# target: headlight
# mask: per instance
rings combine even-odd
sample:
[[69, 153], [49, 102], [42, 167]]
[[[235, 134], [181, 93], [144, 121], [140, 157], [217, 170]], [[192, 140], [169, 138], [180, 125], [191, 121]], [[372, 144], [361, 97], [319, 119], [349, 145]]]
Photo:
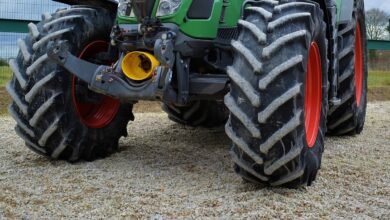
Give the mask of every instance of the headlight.
[[118, 15], [121, 16], [131, 16], [132, 14], [131, 0], [119, 0], [118, 5]]
[[159, 5], [156, 16], [165, 16], [173, 14], [177, 12], [182, 3], [182, 0], [161, 0], [159, 4]]

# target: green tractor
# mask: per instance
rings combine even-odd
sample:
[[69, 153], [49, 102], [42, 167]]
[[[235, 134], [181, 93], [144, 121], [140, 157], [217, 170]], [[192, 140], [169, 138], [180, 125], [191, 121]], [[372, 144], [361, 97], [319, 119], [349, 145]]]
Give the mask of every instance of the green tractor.
[[367, 62], [364, 0], [121, 0], [117, 1], [109, 0], [96, 1], [88, 0], [57, 0], [73, 6], [50, 14], [44, 13], [40, 23], [28, 25], [30, 33], [25, 39], [17, 41], [20, 51], [17, 57], [9, 62], [14, 74], [6, 89], [14, 100], [8, 111], [17, 122], [16, 131], [30, 149], [49, 158], [74, 161], [104, 158], [117, 150], [120, 137], [127, 135], [127, 123], [134, 119], [132, 108], [138, 101], [147, 100], [159, 101], [170, 119], [178, 123], [190, 126], [212, 127], [225, 126], [226, 133], [232, 142], [231, 154], [235, 170], [246, 181], [275, 186], [297, 187], [303, 185], [311, 185], [320, 169], [325, 135], [352, 135], [361, 133], [364, 124], [367, 100]]

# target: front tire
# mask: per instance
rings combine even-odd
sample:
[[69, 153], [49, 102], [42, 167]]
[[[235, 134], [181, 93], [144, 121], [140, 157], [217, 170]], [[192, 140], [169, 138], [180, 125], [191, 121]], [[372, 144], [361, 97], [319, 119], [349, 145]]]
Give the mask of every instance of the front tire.
[[328, 66], [327, 57], [326, 25], [323, 21], [323, 13], [319, 5], [312, 1], [296, 0], [298, 1], [283, 0], [279, 1], [264, 1], [257, 3], [245, 10], [245, 20], [240, 20], [241, 33], [237, 41], [233, 41], [232, 45], [235, 51], [234, 65], [228, 68], [228, 74], [231, 79], [231, 91], [225, 98], [225, 103], [231, 112], [230, 118], [226, 126], [226, 132], [233, 142], [231, 153], [235, 166], [235, 171], [247, 181], [275, 186], [297, 187], [304, 184], [310, 185], [314, 180], [319, 169], [324, 148], [324, 135], [326, 131], [327, 100], [327, 70]]
[[[15, 74], [7, 87], [8, 92], [14, 100], [8, 111], [17, 123], [15, 130], [20, 137], [26, 142], [27, 147], [40, 154], [55, 159], [62, 159], [70, 161], [76, 161], [82, 159], [90, 161], [99, 158], [105, 157], [117, 150], [119, 138], [127, 135], [127, 125], [129, 120], [133, 119], [132, 110], [132, 105], [122, 104], [111, 98], [94, 94], [86, 89], [82, 90], [82, 83], [78, 83], [71, 73], [66, 71], [58, 65], [48, 59], [47, 51], [50, 46], [59, 41], [65, 42], [71, 53], [92, 61], [96, 60], [94, 55], [105, 50], [95, 46], [104, 44], [107, 40], [115, 17], [104, 9], [75, 6], [69, 9], [60, 10], [50, 16], [45, 16], [43, 21], [36, 25], [31, 23], [29, 26], [30, 34], [26, 39], [17, 41], [21, 51], [16, 59], [10, 61], [10, 66]], [[78, 95], [85, 95], [92, 94], [98, 101], [91, 103], [87, 101], [82, 101]]]

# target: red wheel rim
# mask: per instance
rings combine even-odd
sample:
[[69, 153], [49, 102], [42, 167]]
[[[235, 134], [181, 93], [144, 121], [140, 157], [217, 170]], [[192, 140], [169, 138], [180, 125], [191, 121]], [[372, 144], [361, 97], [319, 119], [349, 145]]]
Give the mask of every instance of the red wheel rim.
[[362, 47], [361, 30], [359, 22], [357, 22], [356, 30], [355, 45], [355, 81], [356, 89], [355, 87], [356, 103], [359, 108], [361, 101], [363, 90], [363, 54]]
[[[112, 122], [118, 111], [120, 106], [120, 101], [116, 99], [112, 98], [108, 96], [100, 95], [100, 99], [99, 103], [82, 102], [77, 99], [76, 91], [77, 77], [73, 77], [72, 84], [72, 91], [73, 103], [80, 119], [87, 126], [91, 128], [101, 128], [106, 126]], [[108, 47], [108, 43], [104, 41], [94, 41], [87, 45], [82, 51], [78, 57], [85, 60], [87, 60], [94, 57], [97, 53], [107, 51]]]
[[305, 123], [306, 139], [308, 147], [311, 148], [315, 145], [319, 129], [320, 123], [321, 114], [322, 96], [322, 68], [320, 52], [317, 43], [313, 42], [310, 47], [305, 86], [305, 96], [304, 115]]

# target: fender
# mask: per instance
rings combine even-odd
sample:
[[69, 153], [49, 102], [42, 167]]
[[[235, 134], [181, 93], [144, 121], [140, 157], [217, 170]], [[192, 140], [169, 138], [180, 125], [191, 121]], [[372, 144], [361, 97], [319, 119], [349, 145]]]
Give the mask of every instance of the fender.
[[53, 0], [53, 1], [62, 3], [70, 5], [81, 5], [96, 6], [105, 8], [110, 10], [111, 11], [115, 11], [116, 13], [118, 1], [113, 0]]

